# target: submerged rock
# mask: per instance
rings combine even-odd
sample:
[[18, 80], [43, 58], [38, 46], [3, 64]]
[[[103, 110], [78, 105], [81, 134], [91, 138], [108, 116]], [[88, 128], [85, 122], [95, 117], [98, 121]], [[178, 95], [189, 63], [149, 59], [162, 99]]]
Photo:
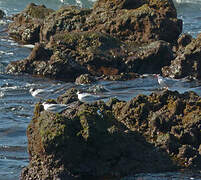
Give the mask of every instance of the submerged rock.
[[81, 179], [84, 177], [94, 177], [98, 178], [106, 176], [116, 178], [136, 173], [140, 173], [170, 171], [186, 168], [200, 169], [201, 159], [200, 149], [201, 139], [200, 127], [201, 125], [201, 98], [192, 92], [181, 94], [177, 92], [165, 91], [153, 93], [150, 96], [140, 95], [127, 102], [115, 99], [111, 99], [106, 103], [99, 101], [91, 104], [79, 103], [76, 98], [76, 89], [71, 89], [64, 95], [59, 97], [56, 101], [66, 103], [75, 104], [59, 114], [44, 111], [40, 104], [36, 104], [34, 116], [27, 129], [28, 143], [28, 150], [30, 157], [30, 164], [22, 170], [21, 179]]

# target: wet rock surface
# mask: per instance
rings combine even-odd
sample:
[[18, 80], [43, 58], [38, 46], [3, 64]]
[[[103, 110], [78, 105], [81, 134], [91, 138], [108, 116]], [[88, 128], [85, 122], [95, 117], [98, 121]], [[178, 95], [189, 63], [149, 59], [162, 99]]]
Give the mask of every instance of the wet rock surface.
[[1, 19], [6, 16], [5, 12], [4, 11], [0, 9], [0, 19]]
[[40, 103], [35, 106], [34, 116], [27, 129], [28, 143], [28, 150], [30, 157], [30, 162], [28, 166], [24, 168], [21, 175], [21, 179], [75, 179], [94, 178], [113, 177], [117, 178], [136, 173], [149, 172], [175, 171], [181, 169], [200, 169], [201, 159], [200, 149], [201, 103], [201, 98], [192, 92], [181, 94], [167, 90], [153, 93], [149, 96], [139, 95], [127, 102], [116, 99], [111, 99], [106, 103], [99, 101], [90, 104], [82, 103], [77, 100], [76, 89], [70, 89], [63, 95], [53, 102], [71, 104], [71, 107], [58, 114], [45, 111]]
[[39, 35], [41, 27], [41, 26], [43, 23], [44, 18], [46, 17], [54, 11], [51, 9], [46, 8], [44, 5], [36, 5], [33, 3], [32, 3], [28, 5], [21, 13], [14, 16], [13, 19], [14, 22], [9, 25], [8, 32], [11, 37], [16, 40], [20, 42], [29, 44], [31, 43], [33, 44], [39, 41]]
[[171, 0], [159, 1], [147, 1], [143, 0], [137, 1], [132, 1], [128, 0], [122, 1], [100, 0], [95, 3], [93, 9], [85, 9], [72, 6], [65, 6], [56, 11], [48, 9], [44, 6], [38, 6], [32, 3], [23, 11], [14, 17], [14, 22], [9, 25], [9, 32], [10, 36], [19, 41], [25, 43], [35, 43], [44, 44], [42, 48], [51, 53], [47, 56], [43, 58], [40, 48], [34, 48], [32, 54], [36, 53], [42, 56], [34, 59], [31, 55], [26, 59], [10, 63], [7, 68], [7, 73], [26, 73], [64, 80], [69, 80], [73, 81], [82, 74], [90, 74], [96, 76], [100, 76], [104, 75], [111, 79], [115, 76], [117, 77], [123, 73], [161, 73], [161, 68], [170, 65], [171, 60], [175, 58], [172, 47], [176, 42], [182, 30], [182, 25], [181, 20], [177, 19], [177, 15], [175, 7]]
[[130, 44], [129, 45], [122, 42], [115, 38], [99, 32], [73, 32], [67, 33], [57, 34], [51, 38], [48, 44], [40, 43], [36, 44], [29, 57], [25, 60], [11, 62], [7, 67], [7, 73], [26, 73], [65, 80], [75, 80], [76, 77], [87, 73], [96, 76], [100, 76], [104, 75], [109, 76], [121, 75], [121, 73], [160, 73], [162, 66], [169, 65], [171, 60], [174, 56], [170, 44], [164, 41], [157, 41], [142, 45]]
[[193, 38], [189, 35], [184, 35], [178, 40], [179, 48], [177, 55], [175, 59], [171, 61], [171, 65], [170, 66], [166, 66], [162, 68], [163, 75], [175, 78], [179, 78], [188, 77], [186, 76], [197, 79], [201, 79], [201, 52], [200, 48], [201, 42], [201, 34], [199, 34], [195, 39]]
[[[30, 157], [30, 164], [24, 168], [21, 174], [21, 179], [78, 179], [117, 178], [137, 173], [172, 171], [183, 169], [201, 169], [201, 134], [200, 130], [201, 118], [201, 98], [192, 92], [181, 94], [177, 92], [165, 91], [156, 92], [148, 96], [140, 95], [127, 102], [116, 99], [111, 99], [106, 103], [99, 101], [90, 104], [79, 102], [75, 89], [71, 89], [54, 100], [48, 100], [49, 103], [65, 104], [70, 106], [61, 113], [54, 113], [45, 111], [42, 104], [36, 104], [33, 118], [27, 129], [28, 143], [28, 150]], [[18, 42], [28, 44], [36, 44], [31, 53], [26, 59], [12, 62], [7, 67], [7, 73], [27, 73], [40, 76], [67, 81], [74, 81], [78, 84], [89, 84], [99, 79], [114, 80], [125, 80], [135, 78], [144, 73], [161, 73], [165, 76], [180, 78], [188, 76], [194, 78], [201, 79], [200, 68], [200, 35], [195, 39], [188, 35], [179, 36], [182, 30], [182, 21], [177, 18], [177, 14], [172, 0], [99, 0], [94, 5], [93, 9], [85, 9], [72, 6], [65, 6], [56, 11], [49, 9], [42, 5], [31, 4], [23, 11], [13, 17], [13, 21], [8, 28], [9, 35]]]

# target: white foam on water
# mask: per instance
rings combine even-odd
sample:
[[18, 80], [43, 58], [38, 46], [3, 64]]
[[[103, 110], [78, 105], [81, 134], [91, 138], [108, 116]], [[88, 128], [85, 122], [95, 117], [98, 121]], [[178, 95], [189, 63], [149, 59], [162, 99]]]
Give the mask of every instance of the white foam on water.
[[0, 98], [3, 98], [5, 95], [5, 93], [1, 91], [0, 92]]
[[0, 89], [3, 90], [15, 90], [19, 88], [18, 86], [12, 86], [10, 87], [1, 87]]
[[26, 45], [22, 45], [20, 46], [28, 48], [33, 49], [35, 45], [31, 44], [24, 44]]
[[201, 3], [201, 0], [175, 0], [175, 2], [179, 4], [184, 3], [191, 3], [196, 4], [197, 3]]

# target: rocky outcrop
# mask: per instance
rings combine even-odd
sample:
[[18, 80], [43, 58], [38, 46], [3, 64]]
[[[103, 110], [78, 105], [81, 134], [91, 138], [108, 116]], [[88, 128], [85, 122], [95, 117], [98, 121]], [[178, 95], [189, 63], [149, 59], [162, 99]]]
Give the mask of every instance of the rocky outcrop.
[[41, 44], [36, 44], [30, 55], [26, 60], [11, 62], [7, 67], [7, 73], [26, 73], [45, 76], [48, 77], [65, 80], [75, 80], [76, 77], [82, 74], [87, 73], [96, 76], [106, 75], [110, 76], [119, 75], [122, 73], [160, 73], [162, 66], [169, 65], [174, 56], [170, 44], [164, 41], [157, 41], [142, 45], [130, 44], [128, 45], [115, 38], [99, 32], [81, 32], [79, 33], [76, 32], [72, 33], [68, 33], [58, 34], [52, 37], [47, 45]]
[[8, 30], [9, 35], [14, 39], [20, 42], [29, 44], [33, 44], [40, 41], [39, 36], [39, 35], [41, 27], [45, 18], [46, 17], [50, 14], [54, 12], [52, 9], [49, 9], [47, 8], [43, 5], [36, 5], [33, 3], [32, 3], [28, 5], [21, 13], [14, 16], [13, 19], [14, 22], [9, 25]]
[[63, 7], [56, 11], [48, 9], [43, 6], [38, 6], [31, 4], [21, 13], [15, 16], [14, 21], [9, 27], [9, 34], [14, 38], [25, 43], [38, 43], [43, 45], [37, 45], [33, 50], [32, 54], [36, 53], [40, 55], [40, 47], [51, 53], [45, 57], [42, 53], [40, 57], [34, 59], [30, 56], [24, 60], [10, 63], [7, 68], [7, 72], [12, 73], [17, 73], [22, 72], [54, 78], [72, 80], [84, 73], [97, 76], [105, 75], [110, 76], [117, 76], [123, 73], [161, 73], [162, 66], [169, 66], [172, 59], [174, 59], [174, 54], [171, 49], [182, 30], [181, 21], [177, 19], [176, 10], [171, 0], [159, 1], [147, 1], [143, 0], [137, 1], [124, 0], [124, 1], [100, 0], [95, 3], [93, 9], [82, 9], [71, 6]]
[[79, 7], [73, 6], [65, 6], [63, 7], [51, 14], [44, 20], [43, 25], [40, 32], [40, 41], [46, 41], [46, 42], [50, 40], [50, 37], [58, 33], [75, 32], [82, 32], [87, 31], [89, 30], [87, 24], [87, 16], [91, 16], [90, 15], [92, 11], [91, 9], [80, 9]]
[[97, 179], [101, 177], [120, 177], [131, 174], [145, 172], [156, 172], [169, 171], [186, 168], [200, 169], [201, 159], [200, 147], [201, 141], [201, 135], [200, 131], [201, 121], [201, 98], [192, 92], [181, 94], [177, 92], [166, 91], [153, 93], [150, 96], [140, 95], [127, 102], [111, 99], [105, 103], [99, 101], [91, 104], [87, 104], [77, 101], [76, 93], [76, 89], [71, 89], [55, 101], [58, 103], [71, 103], [71, 107], [66, 109], [61, 114], [44, 111], [42, 104], [37, 104], [35, 108], [34, 116], [27, 129], [28, 143], [28, 151], [30, 155], [30, 163], [22, 172], [21, 179], [80, 179], [93, 177]]
[[196, 39], [194, 39], [189, 35], [184, 35], [178, 40], [179, 48], [177, 52], [177, 55], [175, 59], [171, 61], [171, 65], [169, 66], [163, 67], [162, 70], [164, 76], [168, 76], [174, 78], [181, 78], [186, 77], [198, 79], [201, 79], [201, 48], [200, 50], [201, 42], [201, 34], [199, 34]]
[[[98, 0], [95, 4], [93, 9], [82, 9], [72, 6], [64, 7], [54, 12], [50, 9], [45, 8], [45, 6], [37, 6], [32, 3], [22, 12], [15, 17], [13, 22], [9, 27], [9, 34], [19, 40], [30, 43], [30, 39], [26, 39], [23, 30], [30, 31], [30, 34], [37, 33], [35, 41], [46, 41], [50, 39], [50, 37], [59, 32], [74, 32], [93, 31], [107, 33], [122, 40], [126, 40], [134, 42], [144, 42], [162, 40], [169, 42], [174, 42], [180, 34], [182, 30], [182, 21], [177, 19], [177, 13], [172, 0], [158, 1], [154, 0], [150, 1], [146, 0], [132, 0], [134, 1], [126, 0], [122, 1], [102, 0]], [[40, 33], [40, 40], [38, 37]]]
[[92, 76], [88, 74], [84, 74], [80, 75], [80, 76], [76, 78], [75, 83], [78, 84], [90, 84], [96, 82], [96, 79]]
[[44, 44], [38, 44], [40, 43], [36, 44], [28, 58], [24, 60], [11, 62], [7, 67], [7, 72], [10, 73], [27, 73], [50, 78], [56, 79], [60, 79], [66, 81], [71, 81], [75, 79], [79, 75], [87, 72], [87, 70], [75, 61], [74, 60], [69, 53], [65, 51], [61, 51], [64, 49], [60, 49], [59, 51], [51, 49], [46, 48]]
[[87, 20], [88, 23], [92, 25], [90, 26], [95, 30], [108, 33], [124, 41], [141, 42], [148, 42], [158, 40], [163, 40], [169, 42], [175, 42], [182, 30], [182, 21], [177, 19], [177, 13], [172, 0], [166, 0], [162, 1], [154, 0], [132, 0], [134, 1], [128, 0], [119, 1], [117, 0], [98, 0], [95, 5], [91, 15]]

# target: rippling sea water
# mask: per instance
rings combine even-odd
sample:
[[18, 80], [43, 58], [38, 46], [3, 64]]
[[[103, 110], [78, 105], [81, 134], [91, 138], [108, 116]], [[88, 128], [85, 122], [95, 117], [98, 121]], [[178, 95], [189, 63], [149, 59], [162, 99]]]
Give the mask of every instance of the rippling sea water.
[[[9, 22], [10, 21], [5, 20], [0, 22], [0, 180], [14, 180], [19, 179], [19, 175], [22, 168], [28, 164], [26, 129], [28, 124], [32, 118], [34, 105], [39, 100], [34, 98], [30, 95], [29, 90], [32, 87], [56, 90], [51, 96], [53, 98], [64, 92], [71, 87], [88, 90], [95, 89], [98, 91], [100, 86], [106, 88], [108, 91], [104, 93], [102, 92], [98, 92], [109, 97], [117, 97], [123, 100], [128, 100], [142, 93], [147, 95], [158, 90], [159, 87], [155, 78], [151, 75], [145, 75], [142, 77], [135, 80], [122, 82], [116, 81], [111, 82], [109, 81], [101, 82], [87, 86], [79, 86], [72, 83], [67, 83], [45, 79], [35, 78], [28, 75], [20, 75], [16, 76], [12, 75], [8, 75], [4, 73], [4, 69], [9, 62], [27, 57], [32, 49], [23, 47], [8, 38], [5, 31]], [[178, 10], [178, 16], [184, 20], [184, 31], [196, 36], [201, 31], [201, 11], [201, 1], [177, 0], [176, 6]], [[76, 0], [64, 0], [64, 2], [57, 0], [0, 0], [0, 9], [2, 9], [6, 12], [7, 16], [17, 13], [24, 9], [28, 3], [33, 2], [39, 4], [44, 4], [50, 8], [57, 9], [64, 4], [69, 4], [78, 5], [84, 7], [91, 7], [93, 2], [92, 0], [84, 0], [80, 1]], [[201, 179], [201, 175], [198, 173], [189, 174], [177, 173], [167, 173], [163, 174], [142, 174], [131, 177], [124, 178], [121, 180], [166, 180], [172, 179], [176, 180], [183, 179]], [[171, 90], [175, 90], [182, 92], [193, 90], [194, 91], [201, 95], [201, 86], [199, 81], [190, 82], [183, 80], [170, 80], [170, 84], [172, 84]]]

